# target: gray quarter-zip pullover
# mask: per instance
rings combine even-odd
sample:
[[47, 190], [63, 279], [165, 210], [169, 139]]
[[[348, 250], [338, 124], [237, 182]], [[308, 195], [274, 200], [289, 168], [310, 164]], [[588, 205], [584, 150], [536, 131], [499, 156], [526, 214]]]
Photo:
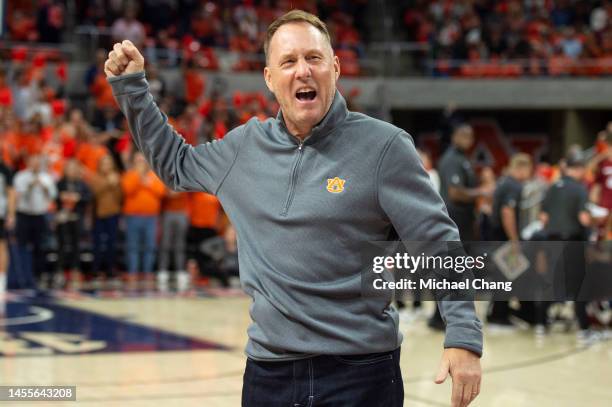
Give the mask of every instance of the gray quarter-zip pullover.
[[[206, 191], [216, 195], [237, 231], [240, 277], [245, 292], [252, 298], [246, 355], [256, 360], [287, 360], [322, 354], [361, 354], [393, 350], [401, 344], [397, 311], [390, 306], [391, 293], [371, 299], [361, 294], [359, 244], [368, 241], [385, 241], [394, 227], [403, 241], [458, 241], [459, 234], [421, 164], [410, 136], [393, 125], [347, 110], [343, 97], [337, 91], [331, 109], [303, 143], [287, 132], [280, 111], [277, 118], [261, 122], [254, 118], [231, 131], [221, 140], [193, 147], [178, 136], [153, 101], [143, 72], [110, 78], [114, 94], [127, 119], [136, 145], [144, 154], [158, 176], [172, 189], [184, 191]], [[481, 355], [482, 349], [481, 323], [475, 315], [473, 302], [439, 302], [441, 313], [447, 324], [444, 346], [469, 349]]]

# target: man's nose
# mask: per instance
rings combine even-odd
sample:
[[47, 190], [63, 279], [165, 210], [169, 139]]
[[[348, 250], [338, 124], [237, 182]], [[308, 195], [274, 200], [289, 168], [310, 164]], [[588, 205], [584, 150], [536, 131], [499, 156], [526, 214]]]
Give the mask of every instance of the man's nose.
[[305, 78], [309, 78], [311, 75], [311, 68], [307, 61], [305, 59], [301, 58], [297, 60], [296, 72], [296, 76], [298, 79]]

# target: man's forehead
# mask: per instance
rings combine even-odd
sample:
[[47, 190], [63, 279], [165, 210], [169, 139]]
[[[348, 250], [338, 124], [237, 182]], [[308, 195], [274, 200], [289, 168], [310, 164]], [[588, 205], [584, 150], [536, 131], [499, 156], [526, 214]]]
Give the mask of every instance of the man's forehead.
[[275, 32], [270, 42], [269, 51], [270, 56], [279, 56], [305, 50], [316, 50], [325, 51], [329, 44], [324, 34], [311, 24], [304, 22], [292, 22], [283, 25]]

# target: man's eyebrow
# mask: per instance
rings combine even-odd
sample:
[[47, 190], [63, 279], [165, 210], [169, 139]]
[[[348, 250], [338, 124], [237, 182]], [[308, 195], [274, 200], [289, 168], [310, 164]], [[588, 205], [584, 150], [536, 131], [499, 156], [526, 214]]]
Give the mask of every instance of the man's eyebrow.
[[279, 60], [284, 60], [288, 58], [295, 57], [295, 52], [291, 51], [284, 53], [280, 55]]
[[[285, 53], [280, 55], [279, 59], [280, 61], [284, 60], [288, 58], [295, 57], [299, 52], [293, 51], [289, 51]], [[324, 52], [323, 50], [316, 48], [312, 48], [302, 52], [307, 55], [312, 54], [323, 54]]]

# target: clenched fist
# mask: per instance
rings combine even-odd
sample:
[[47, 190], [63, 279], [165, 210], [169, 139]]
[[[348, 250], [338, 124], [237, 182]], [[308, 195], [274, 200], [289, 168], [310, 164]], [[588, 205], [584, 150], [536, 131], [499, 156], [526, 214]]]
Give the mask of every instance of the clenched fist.
[[114, 44], [113, 49], [109, 54], [104, 66], [104, 70], [107, 78], [131, 73], [139, 72], [144, 70], [144, 59], [142, 55], [130, 40], [124, 40], [123, 42]]

